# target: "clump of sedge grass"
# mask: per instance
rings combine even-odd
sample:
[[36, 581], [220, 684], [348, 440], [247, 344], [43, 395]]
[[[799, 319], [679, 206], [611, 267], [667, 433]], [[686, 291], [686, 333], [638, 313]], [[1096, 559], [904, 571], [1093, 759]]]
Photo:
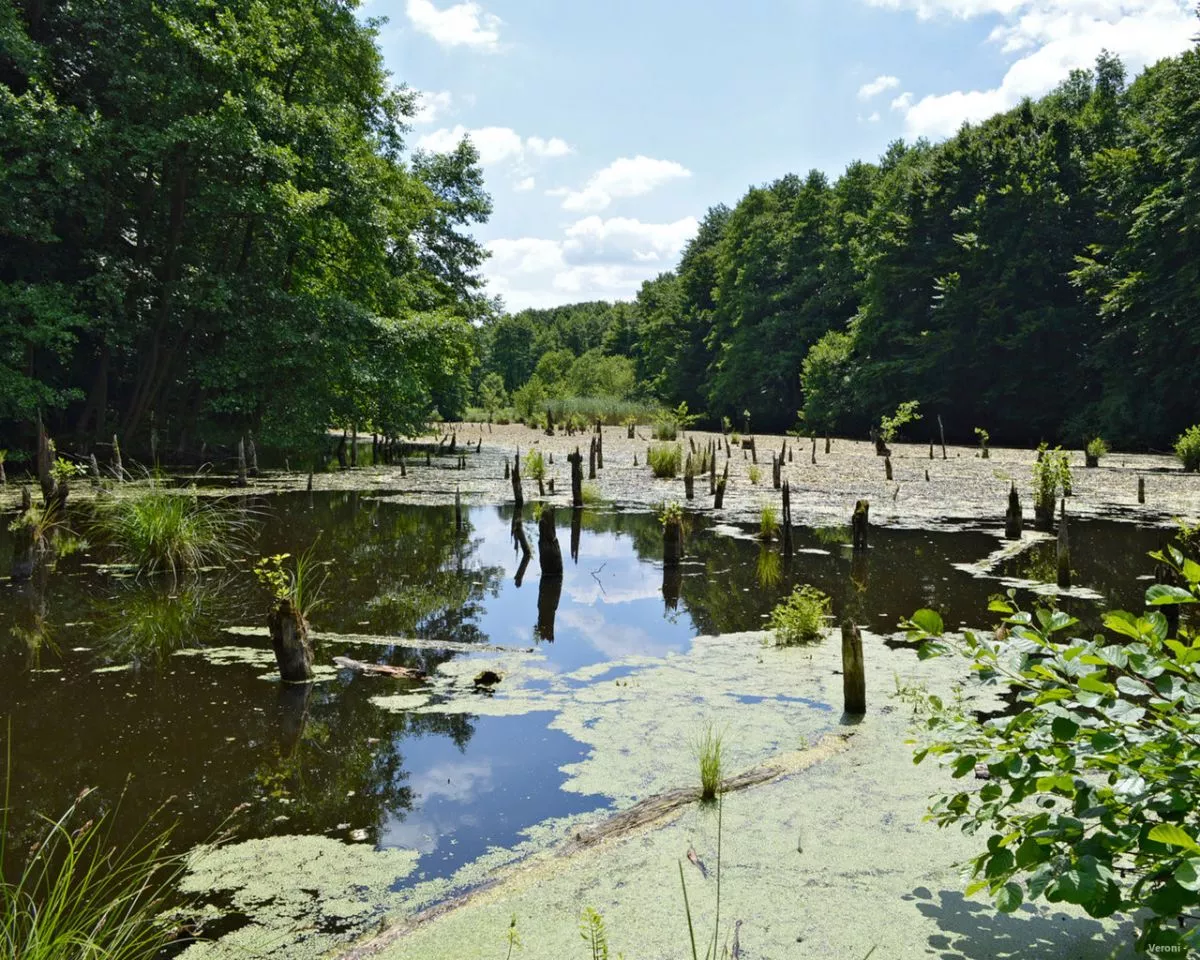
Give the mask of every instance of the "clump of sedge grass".
[[677, 443], [667, 443], [665, 444], [652, 444], [648, 451], [648, 462], [653, 474], [657, 478], [674, 478], [678, 475], [682, 461], [682, 447]]
[[805, 644], [820, 639], [822, 630], [830, 613], [831, 603], [830, 597], [814, 586], [806, 584], [796, 589], [789, 597], [774, 608], [769, 619], [769, 627], [773, 631], [776, 644], [782, 646]]
[[761, 482], [762, 474], [760, 467], [756, 464], [752, 464], [748, 470], [748, 476], [751, 484], [757, 485]]
[[769, 542], [775, 538], [779, 531], [778, 515], [775, 507], [770, 504], [763, 504], [760, 509], [760, 520], [759, 539], [764, 542]]
[[715, 799], [720, 791], [723, 771], [722, 757], [723, 749], [723, 734], [715, 729], [712, 723], [707, 722], [696, 737], [694, 745], [700, 769], [701, 790], [700, 797], [701, 801], [710, 801]]
[[35, 960], [152, 960], [173, 939], [176, 923], [163, 909], [185, 867], [183, 857], [166, 853], [170, 831], [152, 835], [146, 827], [126, 846], [117, 846], [112, 836], [112, 813], [79, 825], [81, 804], [89, 792], [85, 790], [58, 820], [45, 819], [45, 826], [25, 861], [10, 874], [4, 866], [14, 859], [6, 848], [9, 835], [7, 781], [2, 829], [0, 833], [0, 956]]
[[581, 490], [582, 500], [585, 505], [595, 505], [603, 502], [603, 497], [599, 486], [596, 482], [586, 481], [582, 485]]
[[146, 573], [169, 571], [174, 575], [203, 566], [228, 562], [241, 548], [247, 524], [243, 513], [224, 498], [202, 499], [193, 491], [172, 493], [153, 482], [149, 487], [130, 494], [99, 501], [92, 531], [97, 539], [114, 547], [122, 559]]

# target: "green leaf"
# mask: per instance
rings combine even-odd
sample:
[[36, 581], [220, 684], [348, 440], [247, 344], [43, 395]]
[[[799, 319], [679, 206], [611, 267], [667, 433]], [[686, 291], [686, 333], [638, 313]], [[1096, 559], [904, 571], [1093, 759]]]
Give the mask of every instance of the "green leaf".
[[1058, 740], [1063, 740], [1068, 741], [1073, 739], [1079, 731], [1079, 724], [1066, 717], [1058, 716], [1053, 719], [1051, 727], [1054, 737]]
[[1176, 824], [1158, 824], [1149, 830], [1149, 838], [1169, 846], [1182, 848], [1192, 852], [1200, 853], [1200, 845], [1185, 831]]
[[1190, 591], [1176, 586], [1163, 584], [1156, 584], [1146, 589], [1145, 599], [1147, 606], [1153, 606], [1197, 603], [1197, 599]]
[[1200, 891], [1200, 858], [1188, 858], [1181, 862], [1174, 872], [1173, 879], [1183, 888], [1190, 891]]
[[916, 611], [912, 616], [911, 620], [927, 634], [933, 636], [941, 636], [944, 629], [943, 619], [937, 612], [927, 608]]
[[995, 899], [995, 906], [1002, 913], [1011, 913], [1018, 909], [1023, 902], [1023, 893], [1018, 883], [1010, 881], [1003, 886], [997, 893]]

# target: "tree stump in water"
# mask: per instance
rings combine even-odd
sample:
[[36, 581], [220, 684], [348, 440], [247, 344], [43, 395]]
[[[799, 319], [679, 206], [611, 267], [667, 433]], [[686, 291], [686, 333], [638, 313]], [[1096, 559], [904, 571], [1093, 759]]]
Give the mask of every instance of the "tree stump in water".
[[237, 450], [237, 477], [235, 485], [239, 487], [244, 487], [248, 485], [247, 474], [247, 464], [244, 438], [239, 438]]
[[546, 413], [546, 421], [545, 436], [554, 436], [554, 425], [551, 408], [547, 406]]
[[890, 481], [893, 480], [893, 470], [890, 455], [884, 457], [885, 472], [886, 480]]
[[635, 424], [631, 423], [627, 425], [627, 439], [635, 439]]
[[865, 678], [865, 668], [860, 630], [851, 620], [844, 620], [841, 626], [842, 642], [842, 663], [845, 713], [852, 715], [862, 715], [866, 713]]
[[542, 579], [561, 580], [563, 576], [563, 563], [561, 549], [556, 532], [554, 507], [545, 504], [539, 520], [539, 557]]
[[1065, 511], [1065, 497], [1062, 502], [1061, 516], [1057, 534], [1056, 555], [1057, 577], [1057, 583], [1060, 588], [1069, 588], [1071, 584], [1071, 565], [1067, 525]]
[[1139, 504], [1143, 504], [1146, 502], [1145, 497], [1145, 482], [1144, 477], [1138, 477], [1137, 500]]
[[694, 468], [692, 454], [688, 453], [686, 460], [684, 476], [685, 496], [688, 501], [694, 499]]
[[599, 424], [597, 425], [596, 448], [596, 465], [598, 470], [604, 469], [603, 450], [603, 434]]
[[773, 489], [781, 489], [781, 478], [782, 460], [775, 457], [773, 452], [772, 471]]
[[810, 461], [814, 466], [817, 462], [817, 447], [816, 438], [814, 435], [811, 439], [811, 452]]
[[258, 465], [256, 447], [252, 437], [248, 441], [248, 457], [249, 461], [248, 468], [248, 474], [252, 477], [259, 477], [259, 469]]
[[830, 452], [831, 448], [831, 443], [830, 438], [827, 433], [824, 439], [824, 452], [827, 456]]
[[871, 428], [869, 436], [875, 447], [875, 452], [877, 456], [890, 457], [890, 450], [882, 438], [877, 429]]
[[596, 479], [597, 450], [597, 444], [595, 436], [591, 436], [589, 450], [589, 474], [588, 479], [592, 480]]
[[43, 505], [50, 508], [55, 499], [58, 484], [55, 479], [52, 468], [55, 462], [55, 449], [54, 444], [44, 429], [40, 412], [37, 419], [37, 437], [36, 466], [39, 482], [43, 496]]
[[523, 508], [523, 493], [519, 471], [520, 463], [519, 450], [515, 456], [511, 476], [515, 505], [518, 512]]
[[504, 466], [504, 480], [510, 480], [510, 465], [505, 457]]
[[858, 551], [867, 549], [868, 543], [869, 515], [869, 501], [860, 498], [856, 503], [851, 522], [852, 532], [852, 549]]
[[782, 485], [782, 518], [783, 552], [785, 557], [790, 557], [793, 553], [792, 526], [792, 516], [790, 498], [790, 485], [786, 480]]
[[574, 453], [568, 454], [567, 458], [571, 468], [572, 498], [572, 505], [577, 508], [582, 508], [583, 504], [582, 485], [583, 481], [582, 468], [582, 455], [577, 445]]
[[674, 567], [680, 564], [683, 554], [683, 535], [682, 522], [677, 519], [668, 519], [663, 526], [664, 567]]
[[23, 581], [31, 578], [35, 567], [37, 554], [36, 531], [33, 523], [32, 510], [32, 498], [28, 488], [22, 488], [21, 496], [22, 500], [21, 511], [15, 522], [10, 525], [13, 538], [13, 554], [10, 571], [13, 581]]
[[112, 465], [114, 473], [118, 482], [124, 481], [124, 470], [122, 461], [121, 450], [117, 435], [114, 434], [112, 440]]
[[578, 561], [582, 527], [582, 508], [574, 508], [572, 513], [570, 532], [570, 554], [573, 561], [577, 563]]
[[337, 447], [336, 455], [339, 465], [339, 469], [344, 470], [348, 467], [347, 458], [347, 449], [348, 441], [346, 432], [344, 430]]
[[[90, 460], [89, 464], [90, 470], [90, 475], [92, 486], [98, 488], [101, 484], [101, 476], [98, 461], [94, 452], [90, 454]], [[3, 468], [0, 464], [0, 484], [3, 480]]]
[[289, 598], [277, 601], [268, 618], [268, 625], [281, 679], [287, 683], [308, 683], [312, 677], [313, 652], [308, 636], [308, 626]]
[[1006, 514], [1005, 537], [1009, 539], [1021, 539], [1023, 526], [1023, 514], [1018, 491], [1014, 482], [1010, 488]]

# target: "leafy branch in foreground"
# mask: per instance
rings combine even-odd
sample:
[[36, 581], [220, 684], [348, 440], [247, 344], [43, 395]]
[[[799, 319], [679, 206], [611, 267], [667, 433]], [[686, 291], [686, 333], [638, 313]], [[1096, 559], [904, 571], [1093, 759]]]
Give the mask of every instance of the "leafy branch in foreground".
[[983, 787], [939, 798], [928, 817], [942, 826], [958, 824], [965, 833], [986, 835], [985, 849], [971, 860], [971, 893], [987, 889], [1001, 912], [1013, 912], [1026, 900], [1074, 903], [1096, 918], [1143, 911], [1137, 949], [1152, 952], [1200, 947], [1200, 927], [1183, 928], [1176, 922], [1200, 905], [1200, 633], [1174, 628], [1163, 612], [1200, 601], [1200, 565], [1172, 547], [1152, 555], [1181, 586], [1158, 584], [1146, 590], [1146, 615], [1115, 611], [1104, 614], [1105, 633], [1086, 639], [1077, 635], [1077, 621], [1061, 610], [1022, 611], [1010, 597], [993, 599], [989, 609], [1004, 616], [996, 636], [966, 632], [961, 638], [945, 635], [939, 614], [919, 610], [905, 626], [926, 657], [952, 653], [966, 658], [979, 678], [1015, 695], [1021, 710], [982, 721], [960, 704], [948, 705], [930, 695], [927, 742], [915, 755], [914, 762], [937, 756], [957, 780], [972, 774], [987, 778]]

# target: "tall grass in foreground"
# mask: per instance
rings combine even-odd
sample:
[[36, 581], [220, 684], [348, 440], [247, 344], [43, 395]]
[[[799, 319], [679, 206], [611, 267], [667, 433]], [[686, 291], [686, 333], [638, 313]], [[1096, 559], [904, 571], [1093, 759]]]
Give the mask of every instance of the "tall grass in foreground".
[[173, 937], [174, 922], [163, 910], [184, 868], [183, 857], [166, 853], [170, 830], [152, 835], [145, 827], [126, 847], [118, 848], [111, 837], [112, 813], [78, 825], [80, 805], [89, 792], [85, 790], [58, 820], [49, 820], [16, 876], [5, 875], [4, 866], [9, 856], [8, 781], [6, 777], [4, 812], [0, 828], [0, 957], [24, 960], [152, 960]]
[[152, 482], [151, 486], [133, 493], [97, 502], [93, 533], [99, 539], [115, 548], [122, 559], [146, 574], [168, 570], [174, 575], [206, 565], [225, 563], [240, 550], [247, 526], [243, 512], [231, 505], [226, 498], [201, 499], [195, 492], [171, 492]]

